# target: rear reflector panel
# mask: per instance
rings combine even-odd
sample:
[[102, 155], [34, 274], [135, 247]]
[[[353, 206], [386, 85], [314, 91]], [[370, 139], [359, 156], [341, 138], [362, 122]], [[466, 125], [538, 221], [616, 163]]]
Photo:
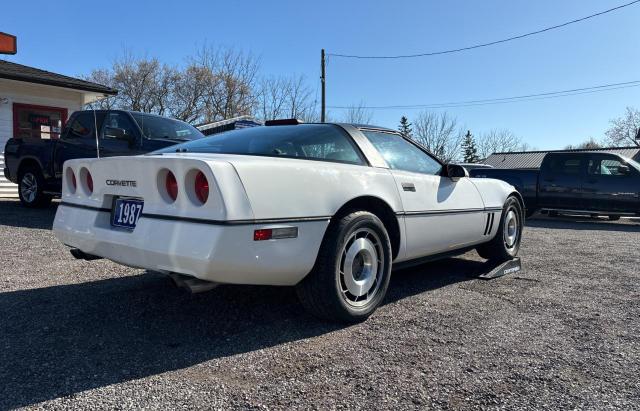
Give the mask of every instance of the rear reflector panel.
[[282, 227], [284, 228], [263, 229], [259, 229], [254, 231], [254, 241], [261, 241], [273, 239], [297, 238], [298, 234], [298, 227]]

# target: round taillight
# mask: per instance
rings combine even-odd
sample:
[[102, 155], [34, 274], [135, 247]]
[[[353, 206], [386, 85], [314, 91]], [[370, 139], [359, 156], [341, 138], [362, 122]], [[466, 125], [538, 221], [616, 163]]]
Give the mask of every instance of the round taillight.
[[77, 189], [77, 182], [75, 174], [72, 168], [71, 167], [67, 167], [65, 171], [65, 176], [66, 186], [68, 190], [71, 194], [75, 194], [75, 193]]
[[165, 184], [166, 191], [169, 197], [174, 201], [177, 199], [178, 189], [177, 181], [174, 175], [171, 171], [168, 171], [166, 175]]
[[195, 192], [198, 199], [203, 205], [207, 201], [209, 193], [209, 186], [208, 181], [205, 175], [200, 170], [195, 178]]
[[86, 182], [89, 193], [90, 194], [92, 194], [93, 190], [93, 182], [91, 174], [87, 170], [86, 178]]

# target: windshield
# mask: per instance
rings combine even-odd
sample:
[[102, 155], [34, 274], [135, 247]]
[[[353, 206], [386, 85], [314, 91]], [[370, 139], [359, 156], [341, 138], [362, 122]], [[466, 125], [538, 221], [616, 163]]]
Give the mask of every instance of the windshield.
[[256, 127], [234, 130], [157, 151], [156, 153], [166, 153], [180, 151], [204, 153], [215, 153], [252, 155], [320, 160], [353, 164], [365, 164], [365, 161], [348, 134], [338, 126], [329, 124], [302, 124], [304, 125], [268, 126]]
[[152, 139], [167, 139], [181, 141], [188, 141], [198, 139], [204, 137], [202, 133], [194, 127], [184, 122], [178, 120], [152, 115], [137, 113], [131, 113], [133, 117], [147, 138]]

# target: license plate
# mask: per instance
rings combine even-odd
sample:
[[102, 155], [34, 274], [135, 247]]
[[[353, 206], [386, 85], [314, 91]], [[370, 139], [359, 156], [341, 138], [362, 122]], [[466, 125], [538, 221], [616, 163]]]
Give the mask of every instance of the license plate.
[[111, 222], [111, 226], [124, 228], [132, 230], [136, 227], [137, 222], [143, 210], [144, 201], [138, 199], [116, 198], [112, 209]]

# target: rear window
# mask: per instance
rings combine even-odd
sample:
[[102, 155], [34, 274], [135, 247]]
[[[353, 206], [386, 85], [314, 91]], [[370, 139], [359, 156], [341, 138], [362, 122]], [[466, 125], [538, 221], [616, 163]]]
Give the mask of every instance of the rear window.
[[549, 169], [553, 172], [559, 174], [577, 175], [581, 173], [582, 157], [572, 156], [554, 156], [549, 159]]
[[269, 126], [248, 128], [230, 131], [158, 151], [166, 153], [180, 151], [203, 153], [216, 153], [295, 158], [336, 162], [351, 164], [365, 164], [364, 159], [346, 132], [337, 126], [328, 124], [305, 124], [292, 126]]

